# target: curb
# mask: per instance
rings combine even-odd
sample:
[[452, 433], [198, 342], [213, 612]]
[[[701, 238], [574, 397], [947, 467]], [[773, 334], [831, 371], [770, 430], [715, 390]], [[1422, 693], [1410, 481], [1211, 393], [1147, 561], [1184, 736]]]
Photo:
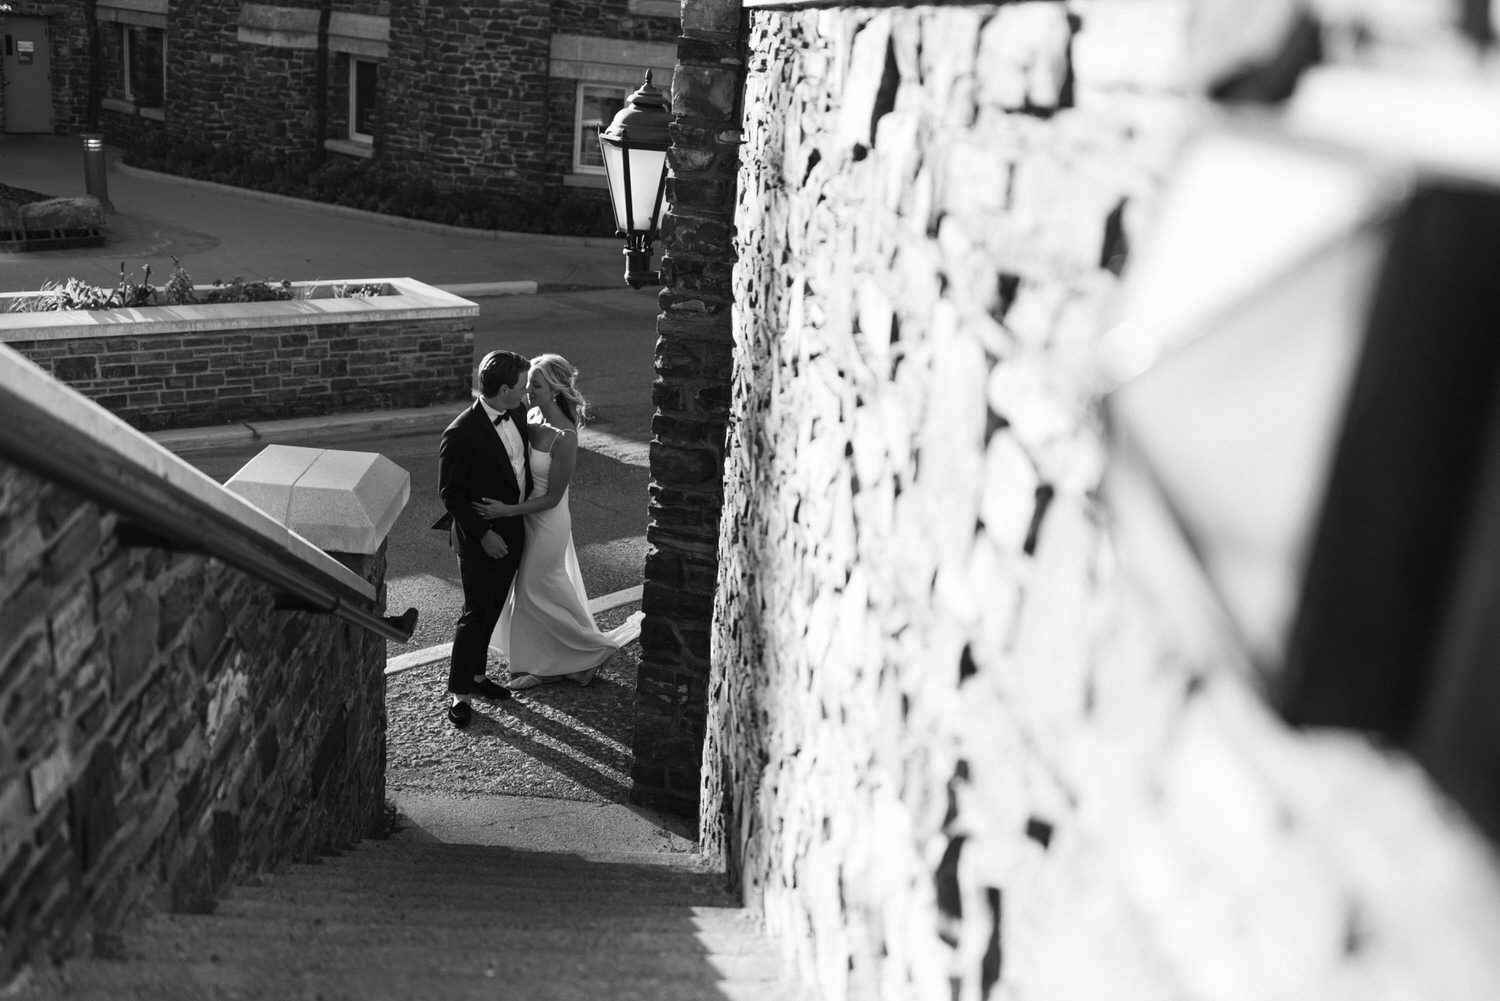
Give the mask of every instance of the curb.
[[122, 175], [187, 187], [195, 187], [302, 209], [315, 208], [334, 214], [405, 229], [497, 241], [522, 241], [538, 245], [595, 247], [604, 248], [621, 245], [618, 237], [566, 236], [498, 230], [483, 230], [419, 220], [317, 201], [138, 168], [110, 159], [109, 169]]
[[[388, 676], [446, 660], [451, 656], [451, 643], [445, 643], [387, 658], [384, 674]], [[594, 615], [640, 601], [643, 596], [643, 584], [589, 600], [589, 614]], [[637, 611], [627, 618], [625, 622], [608, 634], [624, 644], [635, 641], [640, 635], [641, 612]]]
[[514, 295], [537, 294], [542, 295], [597, 291], [617, 291], [624, 283], [606, 285], [589, 283], [543, 282], [526, 280], [477, 283], [438, 284], [432, 286], [449, 293], [468, 298], [505, 297]]
[[464, 405], [464, 401], [451, 401], [429, 407], [392, 411], [374, 411], [306, 418], [164, 430], [149, 433], [149, 437], [158, 444], [173, 451], [188, 451], [234, 443], [263, 441], [268, 443], [330, 432], [370, 432], [420, 428], [438, 425], [445, 426]]
[[[325, 436], [330, 433], [368, 433], [430, 430], [436, 436], [467, 404], [467, 400], [454, 400], [426, 407], [401, 410], [369, 411], [324, 416], [161, 430], [147, 433], [155, 443], [174, 452], [185, 452], [234, 444], [292, 442], [310, 435]], [[586, 441], [580, 440], [581, 447], [619, 457], [636, 455], [635, 461], [644, 462], [650, 444], [616, 436], [604, 431], [586, 429]]]
[[471, 283], [440, 285], [433, 286], [451, 294], [464, 297], [505, 296], [514, 295], [537, 294], [541, 284], [535, 281], [504, 281], [488, 283]]

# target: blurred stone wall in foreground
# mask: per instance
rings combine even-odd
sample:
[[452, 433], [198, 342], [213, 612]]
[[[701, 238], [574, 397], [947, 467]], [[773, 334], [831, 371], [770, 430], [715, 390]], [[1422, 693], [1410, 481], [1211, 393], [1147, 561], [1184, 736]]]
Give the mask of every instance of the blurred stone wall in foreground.
[[[734, 356], [700, 820], [705, 845], [737, 878], [803, 973], [828, 1001], [930, 1001], [979, 998], [1324, 999], [1473, 998], [1500, 995], [1500, 873], [1490, 845], [1409, 760], [1350, 732], [1296, 732], [1282, 724], [1226, 659], [1184, 637], [1176, 610], [1155, 605], [1122, 562], [1100, 486], [1106, 461], [1099, 340], [1118, 319], [1119, 275], [1183, 144], [1215, 112], [1203, 95], [1204, 60], [1235, 61], [1256, 40], [1255, 12], [1184, 0], [1077, 0], [983, 5], [751, 8], [734, 242]], [[1473, 6], [1352, 3], [1321, 10], [1326, 57], [1421, 73], [1493, 73], [1459, 29]]]

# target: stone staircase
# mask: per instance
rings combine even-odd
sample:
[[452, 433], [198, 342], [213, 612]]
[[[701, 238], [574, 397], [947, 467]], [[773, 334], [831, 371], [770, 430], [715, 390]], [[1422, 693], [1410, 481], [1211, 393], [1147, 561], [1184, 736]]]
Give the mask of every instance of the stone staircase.
[[111, 958], [75, 959], [0, 991], [0, 999], [192, 1000], [465, 1001], [472, 999], [555, 1001], [811, 1001], [784, 973], [780, 959], [754, 922], [722, 888], [722, 876], [703, 867], [694, 856], [644, 855], [584, 856], [478, 845], [373, 840], [313, 864], [295, 865], [225, 893], [213, 914], [161, 914], [128, 929]]

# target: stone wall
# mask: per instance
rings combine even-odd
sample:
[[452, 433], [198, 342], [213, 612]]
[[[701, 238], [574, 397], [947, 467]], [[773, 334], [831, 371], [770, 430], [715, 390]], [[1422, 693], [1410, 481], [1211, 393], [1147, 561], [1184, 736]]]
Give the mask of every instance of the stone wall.
[[[498, 7], [461, 0], [390, 5], [390, 56], [381, 71], [381, 133], [375, 141], [380, 162], [434, 182], [440, 187], [532, 198], [539, 188], [555, 188], [571, 170], [574, 108], [573, 82], [549, 76], [551, 38], [555, 34], [578, 34], [615, 41], [666, 41], [676, 36], [675, 18], [630, 16], [626, 0], [587, 4], [557, 0], [509, 0]], [[588, 204], [606, 197], [602, 191], [593, 194], [575, 193]]]
[[[1194, 96], [1188, 40], [1194, 16], [1249, 8], [1171, 0], [1078, 0], [965, 6], [751, 10], [735, 240], [734, 358], [700, 820], [704, 846], [729, 872], [827, 1001], [1010, 998], [1471, 998], [1500, 993], [1500, 872], [1492, 849], [1409, 761], [1349, 732], [1294, 732], [1273, 716], [1223, 647], [1195, 643], [1123, 565], [1099, 487], [1106, 462], [1099, 339], [1116, 319], [1120, 251], [1149, 235], [1146, 221], [1175, 153], [1206, 111]], [[1374, 3], [1327, 26], [1356, 59], [1389, 38], [1410, 66], [1464, 67], [1461, 38], [1415, 52], [1434, 24], [1383, 25]], [[657, 393], [675, 405], [679, 388], [713, 398], [697, 358]], [[673, 305], [685, 278], [674, 273], [659, 356], [676, 357]], [[1220, 20], [1226, 49], [1251, 26], [1234, 15]]]
[[503, 16], [494, 16], [463, 0], [445, 0], [435, 3], [398, 5], [391, 10], [389, 72], [382, 89], [382, 122], [404, 123], [382, 135], [381, 156], [397, 168], [421, 172], [440, 185], [450, 185], [461, 176], [477, 188], [494, 190], [519, 178], [534, 176], [540, 168], [548, 125], [545, 115], [550, 31], [547, 0], [522, 0], [503, 5]]
[[689, 816], [696, 812], [700, 761], [708, 701], [709, 629], [718, 564], [716, 552], [722, 493], [723, 449], [733, 357], [731, 318], [733, 249], [729, 246], [739, 142], [738, 80], [742, 68], [738, 5], [718, 2], [685, 7], [672, 99], [674, 119], [667, 194], [669, 211], [663, 225], [662, 291], [655, 360], [653, 436], [640, 666], [633, 746], [632, 800]]
[[[274, 610], [272, 589], [215, 560], [122, 544], [118, 517], [20, 469], [0, 463], [0, 706], [0, 984], [24, 964], [75, 950], [108, 949], [111, 934], [146, 907], [205, 910], [225, 883], [291, 860], [306, 860], [379, 831], [384, 818], [384, 640], [330, 617]], [[384, 548], [373, 557], [351, 557], [351, 565], [383, 594]]]
[[469, 399], [473, 358], [473, 317], [461, 317], [213, 329], [136, 334], [125, 331], [92, 337], [84, 330], [71, 337], [25, 340], [23, 332], [5, 331], [5, 343], [49, 373], [144, 431], [239, 422], [313, 416], [343, 412], [424, 406]]
[[678, 38], [680, 25], [676, 17], [632, 14], [627, 0], [551, 0], [550, 11], [553, 31], [559, 33], [653, 42], [671, 42]]
[[[175, 0], [169, 5], [167, 34], [168, 74], [165, 95], [165, 130], [174, 142], [210, 146], [249, 146], [270, 153], [311, 152], [318, 139], [309, 127], [313, 117], [315, 54], [310, 51], [243, 44], [238, 39], [239, 3], [226, 3], [221, 0]], [[128, 147], [130, 135], [108, 134], [110, 141]], [[292, 1], [284, 6], [308, 8], [317, 5]]]

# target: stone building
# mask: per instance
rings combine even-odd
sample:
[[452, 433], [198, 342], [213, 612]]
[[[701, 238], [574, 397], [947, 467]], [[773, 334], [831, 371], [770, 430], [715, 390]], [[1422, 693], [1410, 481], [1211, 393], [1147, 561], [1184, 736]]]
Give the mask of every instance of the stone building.
[[[679, 56], [661, 318], [636, 796], [651, 803], [699, 801], [702, 837], [825, 999], [1131, 998], [1470, 998], [1500, 993], [1500, 870], [1495, 861], [1493, 642], [1492, 398], [1496, 377], [1483, 270], [1492, 267], [1500, 110], [1492, 5], [1101, 0], [933, 5], [687, 0]], [[1328, 343], [1342, 344], [1355, 403], [1312, 386], [1329, 425], [1281, 428], [1282, 404]], [[1287, 470], [1318, 487], [1336, 520], [1301, 525], [1303, 550], [1276, 553]], [[1236, 575], [1237, 545], [1269, 560], [1270, 600]], [[1275, 406], [1238, 439], [1232, 408], [1269, 389]], [[1121, 357], [1147, 358], [1160, 379], [1122, 380]], [[1237, 139], [1263, 158], [1195, 161]], [[1270, 387], [1254, 382], [1267, 354], [1286, 348]], [[1264, 465], [1271, 437], [1305, 465]], [[1143, 469], [1156, 480], [1138, 508], [1128, 481]]]
[[174, 144], [226, 148], [266, 155], [299, 154], [371, 163], [428, 178], [440, 188], [493, 193], [579, 188], [604, 190], [604, 176], [592, 125], [610, 119], [649, 68], [660, 86], [670, 83], [680, 9], [673, 0], [605, 0], [601, 3], [543, 0], [498, 6], [453, 0], [295, 0], [286, 4], [239, 0], [19, 0], [7, 18], [5, 132], [99, 133], [125, 147], [143, 137], [164, 137]]

